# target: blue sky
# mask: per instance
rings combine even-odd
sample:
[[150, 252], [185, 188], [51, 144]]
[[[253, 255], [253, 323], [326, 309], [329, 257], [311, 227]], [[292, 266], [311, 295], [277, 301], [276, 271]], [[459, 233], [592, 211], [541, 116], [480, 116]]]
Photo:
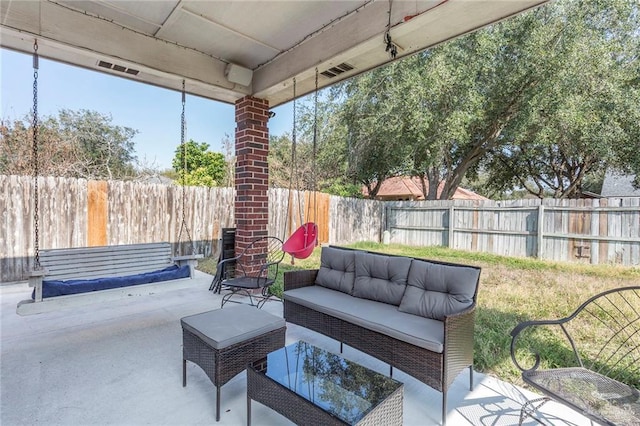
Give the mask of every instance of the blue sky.
[[[134, 140], [137, 159], [145, 165], [163, 169], [170, 168], [176, 148], [180, 143], [181, 94], [178, 92], [40, 58], [38, 78], [38, 106], [39, 116], [56, 116], [60, 109], [79, 110], [83, 109], [92, 110], [112, 117], [112, 125], [124, 126], [139, 130]], [[0, 48], [0, 116], [4, 119], [21, 119], [32, 110], [33, 94], [33, 79], [32, 56]], [[208, 143], [213, 151], [222, 152], [221, 142], [226, 133], [233, 139], [235, 126], [234, 117], [234, 106], [194, 96], [187, 95], [186, 102], [187, 139]], [[292, 130], [292, 102], [274, 109], [276, 115], [269, 123], [271, 135], [279, 135]]]

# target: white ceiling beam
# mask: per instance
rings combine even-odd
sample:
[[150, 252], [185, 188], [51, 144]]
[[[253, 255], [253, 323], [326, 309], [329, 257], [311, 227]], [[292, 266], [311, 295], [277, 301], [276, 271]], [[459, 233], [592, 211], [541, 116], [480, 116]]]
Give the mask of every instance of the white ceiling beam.
[[[382, 37], [387, 29], [389, 1], [360, 2], [358, 8], [332, 21], [321, 29], [310, 34], [287, 51], [283, 52], [233, 28], [186, 9], [183, 0], [176, 1], [164, 21], [154, 37], [129, 29], [103, 18], [83, 13], [52, 1], [0, 1], [0, 46], [32, 54], [33, 38], [38, 38], [41, 56], [104, 72], [115, 73], [96, 66], [98, 59], [141, 70], [139, 76], [119, 76], [178, 90], [184, 77], [190, 93], [230, 103], [247, 94], [267, 99], [273, 107], [292, 99], [291, 80], [296, 77], [299, 97], [315, 89], [315, 68], [321, 72], [345, 61], [356, 68], [331, 79], [320, 77], [319, 87], [323, 87], [366, 71], [391, 61]], [[547, 2], [548, 0], [428, 0], [421, 2], [394, 1], [391, 34], [394, 42], [402, 48], [397, 55], [401, 57], [425, 49]], [[224, 75], [226, 61], [201, 51], [159, 39], [168, 29], [177, 24], [184, 13], [196, 16], [213, 25], [220, 26], [273, 51], [273, 59], [254, 70], [252, 86], [244, 87], [230, 83]]]
[[[172, 78], [181, 83], [182, 78], [193, 81], [195, 86], [212, 85], [223, 91], [228, 91], [225, 101], [232, 101], [250, 92], [250, 88], [241, 87], [227, 81], [224, 72], [226, 63], [196, 50], [170, 43], [133, 31], [99, 18], [79, 13], [57, 4], [49, 2], [14, 1], [0, 3], [0, 21], [3, 27], [21, 33], [21, 38], [30, 37], [48, 40], [50, 46], [66, 46], [77, 50], [80, 55], [93, 56], [97, 59], [120, 60], [165, 76], [164, 81]], [[21, 50], [31, 54], [31, 49], [25, 49], [24, 45], [9, 45], [13, 37], [1, 37], [0, 46]], [[47, 52], [46, 47], [40, 52], [42, 56], [57, 59], [55, 48]]]
[[[298, 95], [303, 95], [314, 90], [315, 67], [321, 72], [330, 67], [345, 62], [354, 65], [356, 69], [329, 80], [321, 78], [319, 87], [330, 85], [359, 73], [364, 72], [391, 61], [384, 44], [383, 37], [386, 30], [387, 2], [376, 3], [314, 38], [284, 54], [254, 72], [253, 87], [255, 96], [269, 99], [272, 106], [291, 100], [290, 81], [296, 76]], [[548, 0], [509, 0], [481, 1], [449, 0], [407, 21], [394, 26], [391, 30], [392, 38], [403, 48], [398, 53], [398, 58], [417, 52], [499, 21], [548, 2]], [[379, 21], [378, 25], [370, 24]]]

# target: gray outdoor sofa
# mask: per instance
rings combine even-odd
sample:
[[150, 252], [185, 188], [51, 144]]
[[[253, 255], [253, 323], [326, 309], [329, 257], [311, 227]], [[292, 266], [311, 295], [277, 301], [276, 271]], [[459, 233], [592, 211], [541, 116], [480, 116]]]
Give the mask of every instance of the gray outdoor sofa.
[[446, 396], [449, 387], [462, 370], [469, 368], [471, 390], [473, 386], [473, 335], [480, 268], [476, 267], [329, 246], [322, 248], [320, 270], [289, 271], [284, 274], [284, 316], [287, 321], [326, 335], [340, 342], [348, 345], [390, 364], [390, 373], [396, 367], [424, 383], [443, 393], [442, 408], [442, 424], [446, 423]]

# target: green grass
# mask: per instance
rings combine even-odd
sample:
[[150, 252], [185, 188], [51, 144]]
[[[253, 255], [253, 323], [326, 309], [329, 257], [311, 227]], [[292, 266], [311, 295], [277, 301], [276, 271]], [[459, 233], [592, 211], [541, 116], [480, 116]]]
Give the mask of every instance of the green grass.
[[[508, 382], [522, 384], [519, 372], [510, 358], [511, 331], [519, 322], [535, 319], [555, 319], [567, 316], [589, 297], [607, 289], [631, 285], [640, 285], [640, 268], [576, 263], [549, 262], [535, 259], [506, 257], [483, 253], [469, 252], [439, 247], [416, 247], [370, 243], [355, 243], [347, 246], [364, 250], [474, 265], [482, 268], [479, 292], [475, 331], [474, 368], [479, 371], [496, 376]], [[562, 335], [553, 331], [543, 330], [531, 335], [523, 336], [523, 342], [538, 343], [542, 341], [545, 352], [544, 356], [550, 360], [547, 365], [561, 365], [567, 361], [570, 355], [563, 343]], [[280, 267], [281, 271], [318, 268], [320, 263], [320, 247], [308, 259], [296, 260], [293, 266], [288, 255]], [[199, 269], [212, 274], [215, 270], [215, 262], [208, 259], [200, 263]], [[280, 296], [283, 288], [283, 274], [280, 272], [277, 282], [272, 288], [273, 293]]]

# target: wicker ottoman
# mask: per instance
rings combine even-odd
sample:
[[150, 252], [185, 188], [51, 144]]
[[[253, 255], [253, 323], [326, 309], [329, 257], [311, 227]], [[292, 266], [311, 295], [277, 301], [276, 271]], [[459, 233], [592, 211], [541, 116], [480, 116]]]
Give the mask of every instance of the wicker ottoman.
[[248, 363], [264, 358], [269, 353], [284, 346], [286, 325], [284, 319], [247, 305], [238, 305], [229, 308], [214, 310], [182, 318], [181, 323], [183, 334], [183, 387], [186, 386], [186, 361], [190, 361], [201, 367], [216, 387], [216, 422], [220, 417], [220, 394], [221, 386], [246, 369]]

